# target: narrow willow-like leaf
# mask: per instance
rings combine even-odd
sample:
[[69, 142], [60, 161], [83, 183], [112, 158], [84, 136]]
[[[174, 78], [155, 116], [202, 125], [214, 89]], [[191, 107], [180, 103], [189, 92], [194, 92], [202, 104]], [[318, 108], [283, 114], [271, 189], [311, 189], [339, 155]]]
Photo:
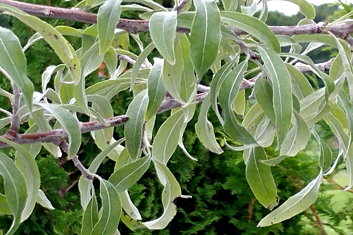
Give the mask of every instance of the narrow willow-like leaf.
[[237, 121], [232, 108], [233, 102], [236, 97], [244, 77], [244, 73], [246, 70], [248, 64], [246, 60], [239, 64], [229, 73], [227, 75], [224, 80], [220, 89], [222, 91], [219, 95], [219, 103], [223, 110], [224, 118], [225, 121], [223, 127], [225, 132], [235, 141], [248, 145], [256, 143], [254, 139], [245, 128], [241, 126], [239, 122]]
[[[51, 131], [52, 129], [48, 122], [48, 121], [45, 117], [44, 112], [41, 110], [36, 111], [32, 112], [31, 116], [35, 121], [40, 131]], [[54, 157], [59, 158], [62, 156], [62, 153], [59, 147], [58, 146], [51, 143], [44, 143], [42, 144]]]
[[177, 212], [175, 204], [174, 205], [173, 200], [181, 195], [181, 189], [179, 184], [173, 175], [170, 171], [167, 166], [157, 160], [154, 160], [155, 165], [158, 176], [160, 181], [164, 187], [162, 194], [163, 214], [158, 218], [154, 220], [142, 223], [148, 228], [151, 229], [162, 229], [166, 227], [173, 218]]
[[132, 159], [136, 160], [139, 156], [142, 136], [143, 131], [143, 127], [145, 119], [145, 116], [148, 104], [148, 99], [147, 92], [148, 91], [144, 90], [137, 95], [130, 104], [126, 113], [129, 118], [124, 127], [124, 132], [126, 139], [126, 146]]
[[40, 185], [40, 175], [39, 170], [34, 157], [21, 145], [4, 138], [0, 138], [1, 141], [6, 143], [10, 146], [16, 150], [16, 158], [15, 163], [17, 167], [21, 172], [25, 178], [25, 183], [27, 190], [27, 197], [26, 204], [22, 212], [21, 218], [21, 222], [27, 219], [31, 214], [33, 210], [37, 200], [38, 192]]
[[181, 135], [180, 131], [182, 130], [184, 122], [185, 116], [183, 110], [179, 110], [173, 114], [162, 124], [157, 133], [154, 139], [152, 149], [152, 156], [153, 160], [157, 160], [163, 163], [163, 164], [167, 164], [170, 158], [175, 151], [179, 141]]
[[216, 59], [221, 38], [220, 17], [220, 13], [215, 1], [213, 0], [199, 0], [194, 2], [196, 13], [192, 25], [191, 30], [190, 41], [191, 45], [190, 50], [191, 59], [197, 74], [199, 81], [211, 66]]
[[0, 62], [0, 71], [4, 73], [7, 78], [12, 82], [18, 86], [23, 93], [26, 103], [31, 110], [32, 108], [32, 100], [34, 88], [32, 81], [27, 77], [27, 63], [26, 58], [22, 50], [21, 45], [19, 40], [16, 36], [11, 30], [0, 27], [0, 49], [1, 53]]
[[109, 180], [115, 187], [118, 192], [122, 192], [128, 189], [138, 181], [143, 175], [147, 170], [150, 165], [151, 158], [149, 157], [143, 157], [134, 162], [130, 163], [129, 164], [124, 166], [116, 171], [110, 176]]
[[219, 69], [216, 73], [212, 79], [210, 87], [210, 98], [212, 107], [216, 114], [216, 115], [223, 126], [224, 121], [222, 117], [218, 108], [218, 102], [217, 98], [219, 94], [221, 87], [222, 84], [227, 75], [231, 72], [233, 65], [233, 63], [232, 62], [228, 62]]
[[[78, 183], [78, 186], [80, 194], [81, 205], [84, 210], [85, 210], [92, 196], [91, 191], [92, 193], [93, 186], [92, 181], [89, 180], [81, 176]], [[120, 140], [116, 142], [111, 144], [97, 155], [89, 166], [88, 171], [94, 174], [96, 173], [99, 167], [107, 155], [116, 147], [120, 144], [121, 144], [123, 140]]]
[[[132, 201], [128, 192], [128, 190], [124, 190], [126, 191], [119, 193], [119, 196], [121, 200], [122, 207], [125, 212], [129, 217], [130, 218], [134, 220], [138, 220], [139, 224], [142, 225], [142, 221], [141, 223], [142, 218], [140, 213], [139, 211]], [[121, 218], [125, 225], [125, 221], [123, 219], [123, 214]]]
[[216, 140], [212, 123], [207, 119], [207, 115], [210, 105], [211, 105], [210, 100], [210, 96], [207, 96], [203, 101], [201, 105], [200, 111], [197, 123], [195, 125], [195, 130], [197, 135], [201, 142], [208, 150], [217, 154], [219, 154], [223, 153], [223, 151], [219, 145]]
[[41, 106], [50, 113], [58, 120], [65, 131], [67, 133], [69, 140], [68, 158], [70, 159], [74, 157], [77, 153], [80, 147], [81, 143], [81, 135], [80, 126], [78, 121], [74, 114], [70, 113], [69, 111], [57, 104], [42, 103], [37, 105]]
[[274, 224], [279, 223], [296, 215], [304, 211], [315, 202], [317, 198], [320, 185], [322, 181], [323, 175], [322, 171], [320, 171], [319, 175], [312, 181], [303, 189], [298, 193], [291, 197], [286, 201], [279, 207], [265, 217], [259, 222], [258, 227], [262, 227], [269, 226]]
[[258, 144], [263, 147], [268, 147], [272, 145], [276, 132], [274, 125], [270, 120], [268, 117], [264, 116], [260, 122], [258, 123], [255, 131], [253, 135]]
[[305, 148], [310, 138], [310, 131], [308, 126], [299, 113], [295, 112], [294, 113], [295, 119], [295, 123], [290, 130], [284, 140], [280, 149], [280, 155], [295, 156], [297, 153]]
[[291, 77], [293, 92], [300, 100], [305, 97], [313, 93], [314, 90], [313, 89], [307, 78], [299, 71], [293, 66], [288, 64], [286, 64], [288, 71]]
[[249, 185], [257, 200], [266, 208], [271, 209], [278, 204], [277, 193], [275, 182], [272, 175], [270, 167], [261, 163], [261, 160], [266, 160], [267, 158], [265, 151], [262, 147], [256, 147], [244, 151], [244, 159], [246, 166], [246, 178]]
[[150, 72], [148, 80], [148, 105], [146, 113], [146, 120], [148, 120], [154, 115], [155, 115], [166, 94], [166, 91], [163, 84], [162, 70], [163, 68], [163, 60], [155, 58], [154, 63], [154, 65]]
[[115, 48], [110, 47], [107, 51], [104, 56], [104, 62], [106, 66], [111, 78], [114, 74], [114, 73], [116, 70], [118, 62], [118, 58], [117, 54], [114, 49]]
[[177, 20], [177, 14], [176, 10], [171, 12], [158, 12], [153, 14], [149, 22], [149, 27], [152, 40], [159, 52], [169, 63], [173, 65], [175, 63], [174, 42], [176, 34]]
[[99, 41], [100, 45], [100, 54], [103, 55], [108, 51], [110, 47], [113, 40], [114, 35], [114, 31], [118, 22], [119, 21], [121, 12], [120, 7], [122, 0], [106, 0], [103, 5], [99, 8], [97, 16], [98, 34]]
[[85, 210], [83, 215], [82, 222], [81, 235], [86, 235], [91, 234], [92, 231], [94, 226], [98, 221], [99, 217], [98, 212], [98, 205], [97, 200], [95, 194], [90, 200]]
[[261, 107], [268, 118], [274, 123], [275, 123], [275, 115], [273, 105], [273, 90], [267, 79], [258, 79], [255, 84], [254, 90], [255, 92], [255, 96], [258, 103]]
[[100, 65], [103, 61], [104, 56], [100, 54], [99, 51], [99, 43], [97, 42], [88, 49], [81, 57], [81, 61], [82, 73], [84, 77], [85, 77], [94, 71], [97, 70]]
[[110, 235], [114, 235], [116, 232], [119, 223], [122, 210], [118, 192], [115, 188], [110, 182], [100, 178], [100, 196], [102, 204], [101, 208], [99, 212], [99, 218], [98, 222], [94, 226], [91, 235], [99, 235], [103, 234]]
[[2, 53], [0, 57], [0, 71], [4, 73], [7, 78], [12, 82], [18, 86], [18, 87], [23, 93], [26, 103], [31, 111], [32, 108], [32, 100], [34, 88], [32, 81], [27, 77], [27, 64], [26, 59], [24, 54], [19, 40], [15, 34], [11, 30], [4, 28], [0, 27], [0, 50]]
[[196, 80], [190, 57], [190, 44], [188, 39], [185, 34], [178, 34], [176, 39], [175, 54], [176, 60], [174, 66], [165, 61], [163, 69], [163, 82], [166, 89], [177, 101], [186, 106], [194, 101], [196, 93], [195, 84], [196, 84]]
[[24, 177], [20, 171], [9, 157], [4, 154], [5, 153], [0, 152], [0, 175], [2, 176], [4, 183], [5, 197], [6, 195], [7, 203], [13, 216], [13, 221], [9, 229], [6, 234], [11, 235], [9, 234], [14, 234], [18, 227], [21, 221], [21, 214], [25, 207], [27, 198], [27, 187], [24, 187], [24, 183], [26, 182]]
[[222, 22], [233, 26], [248, 33], [267, 45], [267, 46], [271, 48], [276, 52], [280, 52], [280, 45], [278, 40], [274, 33], [270, 30], [266, 24], [253, 17], [248, 16], [241, 13], [235, 12], [222, 12], [221, 14], [222, 18]]
[[43, 207], [47, 209], [51, 210], [55, 209], [52, 204], [47, 197], [43, 191], [40, 188], [38, 192], [37, 203], [39, 204]]
[[288, 71], [285, 65], [281, 59], [274, 51], [261, 47], [259, 47], [259, 51], [272, 84], [273, 94], [273, 105], [275, 116], [275, 125], [278, 131], [277, 139], [280, 146], [289, 130], [291, 123], [291, 121], [293, 110], [292, 90], [290, 76]]
[[6, 13], [14, 16], [27, 25], [32, 28], [36, 31], [40, 33], [48, 44], [53, 48], [58, 56], [69, 68], [72, 74], [72, 77], [77, 85], [81, 79], [81, 71], [80, 62], [73, 47], [71, 45], [56, 29], [47, 23], [34, 16], [32, 16], [18, 9], [8, 5], [0, 4], [0, 9]]
[[134, 87], [135, 83], [136, 80], [142, 64], [146, 59], [148, 55], [152, 52], [155, 47], [156, 46], [152, 43], [150, 43], [140, 54], [138, 58], [137, 58], [135, 63], [131, 72], [131, 89]]
[[313, 133], [318, 143], [320, 150], [320, 156], [318, 160], [319, 162], [320, 168], [322, 169], [323, 173], [327, 172], [330, 168], [332, 164], [333, 159], [332, 156], [332, 152], [330, 146], [319, 136], [317, 132], [314, 131]]

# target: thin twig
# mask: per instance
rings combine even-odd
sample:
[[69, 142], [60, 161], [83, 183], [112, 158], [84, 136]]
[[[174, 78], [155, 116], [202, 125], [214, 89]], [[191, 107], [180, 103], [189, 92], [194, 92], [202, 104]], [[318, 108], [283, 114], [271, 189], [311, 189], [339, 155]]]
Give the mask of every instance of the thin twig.
[[[85, 167], [81, 162], [78, 157], [77, 155], [71, 159], [73, 161], [74, 165], [81, 173], [83, 177], [87, 179], [92, 180], [94, 179], [94, 177]], [[67, 153], [68, 151], [68, 145], [66, 141], [62, 141], [61, 145], [60, 143], [60, 148], [65, 152]]]
[[19, 132], [20, 122], [19, 110], [20, 106], [20, 91], [18, 87], [13, 83], [12, 82], [13, 93], [12, 108], [11, 125], [9, 129], [6, 134], [7, 135], [10, 137], [15, 137], [17, 136]]
[[332, 184], [338, 189], [344, 190], [348, 192], [353, 193], [353, 190], [351, 189], [345, 190], [347, 189], [335, 181], [331, 178], [325, 178], [328, 182]]
[[184, 1], [180, 2], [180, 4], [176, 6], [176, 7], [172, 10], [177, 11], [178, 15], [184, 7], [191, 1], [189, 0], [182, 0]]
[[313, 204], [312, 206], [311, 204], [310, 209], [315, 219], [315, 222], [321, 233], [321, 235], [327, 235], [327, 233], [318, 214], [316, 209]]

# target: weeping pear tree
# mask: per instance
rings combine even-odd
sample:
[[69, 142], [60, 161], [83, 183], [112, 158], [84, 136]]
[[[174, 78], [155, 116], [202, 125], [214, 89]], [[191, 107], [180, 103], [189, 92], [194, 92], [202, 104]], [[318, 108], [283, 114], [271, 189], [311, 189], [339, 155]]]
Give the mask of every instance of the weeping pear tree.
[[[9, 29], [0, 27], [0, 71], [12, 84], [12, 92], [0, 87], [0, 95], [11, 101], [12, 110], [0, 109], [4, 117], [0, 119], [0, 126], [7, 131], [0, 138], [0, 148], [14, 148], [14, 157], [0, 151], [0, 173], [3, 179], [4, 194], [0, 194], [1, 212], [12, 216], [13, 222], [6, 234], [13, 234], [22, 222], [29, 218], [36, 204], [54, 209], [41, 188], [40, 175], [35, 158], [43, 148], [56, 158], [68, 157], [82, 174], [78, 185], [83, 214], [82, 234], [117, 234], [120, 220], [131, 228], [163, 229], [171, 222], [177, 211], [173, 200], [183, 195], [180, 186], [167, 164], [179, 146], [191, 162], [203, 156], [190, 156], [183, 144], [183, 134], [191, 119], [196, 118], [195, 132], [201, 143], [211, 152], [222, 155], [223, 147], [243, 152], [247, 181], [256, 199], [270, 212], [257, 226], [269, 226], [297, 215], [314, 203], [324, 176], [332, 173], [339, 162], [345, 165], [349, 179], [348, 190], [353, 184], [353, 73], [352, 69], [353, 23], [349, 18], [353, 12], [327, 24], [314, 22], [315, 10], [307, 1], [287, 0], [300, 6], [304, 18], [295, 26], [269, 26], [264, 23], [268, 15], [267, 1], [195, 0], [175, 0], [171, 9], [150, 0], [83, 0], [73, 8], [68, 9], [24, 3], [8, 0], [0, 0], [0, 12], [16, 18], [35, 32], [23, 48], [16, 35]], [[276, 184], [270, 170], [287, 158], [293, 157], [307, 148], [309, 140], [317, 145], [317, 167], [319, 174], [303, 189], [289, 198], [278, 198]], [[161, 193], [162, 210], [158, 219], [145, 221], [129, 196], [129, 190], [148, 170], [153, 168], [163, 189]], [[46, 41], [63, 63], [47, 67], [41, 75], [41, 89], [35, 89], [32, 78], [27, 76], [25, 52], [40, 39]], [[80, 162], [85, 156], [79, 153], [83, 133], [90, 134], [100, 152], [88, 167]], [[131, 97], [126, 113], [114, 117], [111, 101], [121, 92], [129, 93]], [[337, 50], [338, 55], [316, 65], [308, 54], [326, 45]], [[338, 155], [333, 155], [331, 146], [319, 135], [318, 122], [327, 124], [338, 141]], [[44, 21], [48, 17], [87, 23], [82, 29], [64, 26], [53, 27]], [[88, 86], [85, 82], [87, 76], [96, 73], [101, 63], [107, 67], [107, 78]], [[115, 168], [108, 178], [97, 175], [97, 170], [106, 158], [116, 163]], [[222, 138], [215, 136], [213, 124], [208, 120], [208, 112], [214, 112], [224, 133]], [[140, 19], [119, 18], [124, 11], [138, 11]], [[124, 138], [114, 139], [114, 127], [124, 126]], [[75, 37], [81, 40], [81, 48], [73, 48], [66, 36]], [[156, 118], [168, 111], [169, 117], [159, 126], [155, 125]], [[266, 148], [276, 148], [278, 155], [270, 158], [266, 154]], [[317, 81], [321, 85], [315, 87], [308, 77]], [[138, 48], [138, 52], [131, 52], [131, 44]], [[149, 35], [142, 41], [140, 34]], [[195, 118], [195, 109], [201, 110]], [[28, 128], [21, 134], [23, 125]]]

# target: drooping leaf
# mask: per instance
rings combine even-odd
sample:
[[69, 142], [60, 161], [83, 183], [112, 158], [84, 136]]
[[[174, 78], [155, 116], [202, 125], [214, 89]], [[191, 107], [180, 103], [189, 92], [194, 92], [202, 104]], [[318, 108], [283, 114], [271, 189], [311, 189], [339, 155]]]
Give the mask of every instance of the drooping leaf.
[[38, 194], [37, 203], [41, 205], [43, 207], [47, 209], [51, 210], [55, 209], [52, 204], [47, 197], [44, 192], [40, 189], [39, 188]]
[[242, 82], [244, 77], [244, 73], [247, 67], [247, 61], [245, 60], [239, 64], [225, 77], [220, 89], [222, 91], [219, 95], [219, 103], [223, 110], [224, 119], [225, 121], [223, 127], [225, 132], [235, 141], [248, 145], [256, 143], [256, 142], [247, 130], [243, 127], [240, 124], [236, 118], [232, 108], [233, 102], [236, 97], [240, 87], [241, 82]]
[[[89, 180], [81, 176], [78, 183], [78, 186], [80, 194], [81, 205], [84, 210], [85, 210], [92, 196], [92, 192], [93, 186], [92, 181]], [[107, 155], [116, 147], [120, 144], [122, 143], [123, 139], [111, 144], [97, 155], [92, 162], [89, 167], [88, 170], [90, 173], [95, 174], [97, 171], [99, 167]]]
[[183, 110], [179, 110], [173, 114], [162, 124], [157, 133], [153, 141], [152, 152], [152, 156], [153, 160], [158, 160], [164, 164], [168, 164], [167, 163], [174, 152], [175, 151], [179, 141], [181, 133], [180, 132], [183, 128], [184, 120], [185, 118]]
[[98, 222], [94, 226], [91, 235], [100, 235], [104, 234], [109, 235], [113, 235], [116, 233], [119, 222], [120, 221], [121, 211], [122, 210], [118, 192], [115, 188], [110, 182], [100, 178], [100, 196], [102, 204], [101, 208], [99, 212], [99, 217]]
[[124, 132], [126, 139], [126, 146], [132, 159], [137, 159], [139, 155], [140, 151], [141, 142], [143, 131], [143, 127], [145, 120], [145, 116], [148, 104], [148, 100], [147, 91], [145, 90], [136, 95], [130, 104], [126, 113], [129, 118], [124, 127]]
[[297, 153], [305, 148], [311, 136], [309, 128], [307, 124], [300, 115], [300, 114], [294, 111], [295, 121], [296, 119], [295, 123], [289, 131], [287, 135], [284, 140], [280, 149], [280, 155], [295, 156]]
[[220, 17], [220, 13], [215, 1], [213, 0], [199, 0], [194, 2], [196, 13], [192, 25], [191, 29], [190, 42], [191, 45], [190, 50], [191, 60], [193, 64], [197, 74], [199, 81], [216, 59], [221, 38]]
[[40, 33], [48, 44], [52, 47], [60, 59], [67, 65], [70, 70], [72, 74], [73, 80], [77, 85], [81, 79], [81, 69], [80, 62], [73, 47], [71, 45], [56, 29], [47, 23], [34, 16], [32, 16], [14, 7], [4, 4], [0, 4], [0, 9], [6, 13], [14, 16], [27, 25], [32, 28], [36, 31]]
[[80, 147], [81, 143], [81, 135], [80, 126], [78, 121], [76, 117], [66, 109], [57, 104], [42, 103], [38, 104], [38, 105], [42, 107], [47, 111], [53, 115], [60, 123], [64, 130], [68, 136], [69, 140], [68, 157], [70, 159], [74, 157], [77, 153]]
[[97, 200], [95, 194], [90, 200], [86, 208], [85, 208], [83, 216], [82, 221], [81, 235], [84, 235], [91, 234], [92, 231], [94, 226], [98, 221], [99, 217], [98, 212], [98, 205]]
[[176, 40], [175, 52], [175, 56], [176, 60], [174, 66], [165, 61], [163, 69], [163, 84], [166, 89], [177, 101], [186, 106], [194, 101], [196, 93], [195, 84], [196, 84], [196, 80], [190, 57], [190, 44], [188, 39], [186, 35], [182, 34], [178, 34]]
[[155, 59], [153, 68], [151, 69], [148, 80], [148, 105], [146, 113], [146, 120], [148, 120], [154, 115], [155, 115], [166, 94], [166, 91], [164, 87], [162, 78], [163, 60], [157, 59]]
[[267, 158], [265, 151], [262, 147], [255, 147], [244, 151], [244, 160], [246, 167], [246, 178], [249, 185], [257, 200], [266, 208], [271, 209], [277, 205], [278, 203], [276, 186], [272, 175], [270, 167], [261, 163], [261, 160], [266, 160]]
[[201, 105], [199, 116], [197, 123], [195, 125], [195, 130], [197, 135], [201, 142], [208, 150], [217, 154], [219, 154], [223, 153], [223, 151], [217, 142], [214, 133], [213, 125], [212, 124], [207, 118], [207, 116], [208, 110], [211, 104], [210, 101], [210, 96], [207, 96], [203, 101]]
[[298, 193], [291, 197], [280, 206], [273, 211], [265, 217], [259, 222], [258, 227], [263, 227], [272, 225], [281, 222], [294, 216], [302, 212], [312, 205], [316, 201], [318, 194], [319, 188], [322, 181], [323, 175], [322, 171], [320, 171], [319, 175], [312, 181], [303, 189]]
[[216, 114], [218, 118], [222, 125], [224, 122], [224, 121], [222, 117], [218, 108], [218, 103], [217, 98], [219, 94], [221, 87], [222, 84], [224, 80], [231, 71], [233, 66], [233, 64], [232, 62], [228, 62], [219, 69], [216, 73], [212, 79], [210, 87], [210, 98], [212, 107]]
[[6, 28], [0, 27], [0, 51], [2, 52], [0, 58], [0, 71], [12, 82], [22, 91], [26, 102], [30, 110], [32, 109], [32, 100], [34, 88], [32, 81], [27, 77], [27, 64], [26, 59], [21, 47], [20, 41], [12, 31]]
[[118, 22], [119, 21], [121, 12], [120, 7], [122, 0], [106, 0], [103, 5], [99, 8], [97, 16], [98, 34], [99, 41], [100, 45], [100, 54], [103, 55], [108, 51], [110, 47], [113, 40], [114, 35], [114, 31]]
[[0, 152], [0, 175], [2, 176], [4, 183], [4, 188], [8, 206], [10, 209], [13, 216], [13, 221], [9, 229], [6, 234], [10, 235], [15, 233], [21, 221], [21, 216], [26, 204], [27, 196], [27, 187], [24, 187], [25, 179], [23, 175], [10, 158], [4, 154], [5, 153]]
[[128, 164], [124, 166], [116, 171], [110, 176], [109, 180], [115, 187], [118, 192], [122, 192], [128, 189], [138, 181], [143, 175], [147, 170], [150, 164], [151, 158], [149, 157], [143, 157], [134, 162]]
[[241, 13], [235, 12], [221, 12], [222, 22], [228, 24], [246, 32], [258, 39], [266, 45], [276, 52], [280, 52], [280, 45], [278, 40], [274, 33], [270, 30], [266, 24], [253, 17], [245, 15]]
[[16, 150], [16, 157], [15, 164], [21, 172], [25, 178], [25, 183], [27, 191], [27, 197], [26, 204], [22, 212], [21, 219], [21, 223], [25, 220], [31, 215], [37, 200], [38, 193], [40, 185], [40, 175], [39, 170], [34, 157], [21, 145], [4, 138], [0, 138], [1, 141], [6, 143], [12, 147]]
[[273, 94], [273, 106], [275, 117], [275, 125], [278, 131], [277, 140], [279, 145], [281, 144], [289, 130], [291, 124], [291, 120], [293, 111], [292, 88], [291, 85], [290, 76], [287, 69], [281, 58], [273, 51], [259, 46], [259, 51], [262, 59], [264, 63], [266, 69], [270, 80], [272, 84]]
[[181, 195], [181, 189], [179, 184], [173, 175], [170, 171], [167, 166], [157, 160], [154, 160], [155, 165], [158, 176], [161, 183], [164, 187], [162, 194], [163, 214], [158, 218], [154, 220], [142, 223], [148, 228], [151, 229], [161, 229], [165, 228], [175, 215], [177, 211], [176, 212], [176, 207], [173, 200]]
[[153, 14], [149, 22], [149, 27], [152, 40], [159, 52], [163, 57], [169, 63], [173, 65], [175, 63], [174, 40], [175, 40], [177, 23], [177, 14], [176, 10], [171, 12], [158, 12]]

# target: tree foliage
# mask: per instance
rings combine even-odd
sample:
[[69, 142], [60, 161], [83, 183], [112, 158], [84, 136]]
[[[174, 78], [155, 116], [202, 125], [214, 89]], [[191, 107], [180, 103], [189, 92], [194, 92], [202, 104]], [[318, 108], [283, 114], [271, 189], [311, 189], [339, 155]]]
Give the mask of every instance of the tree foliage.
[[[74, 9], [32, 5], [14, 1], [0, 0], [0, 11], [20, 21], [15, 25], [27, 25], [34, 34], [22, 43], [14, 32], [4, 27], [0, 27], [0, 70], [9, 82], [0, 89], [0, 94], [8, 105], [0, 109], [3, 114], [0, 124], [6, 131], [1, 138], [0, 147], [12, 147], [1, 153], [0, 170], [3, 181], [0, 213], [12, 216], [12, 223], [6, 232], [12, 234], [29, 218], [37, 203], [50, 210], [54, 207], [44, 192], [50, 187], [49, 179], [41, 178], [43, 171], [52, 168], [53, 157], [70, 161], [81, 174], [77, 194], [69, 194], [74, 200], [79, 194], [82, 211], [82, 228], [74, 223], [81, 219], [73, 212], [74, 233], [117, 234], [120, 221], [133, 230], [139, 229], [160, 230], [166, 228], [178, 211], [174, 201], [185, 200], [190, 191], [178, 181], [190, 182], [195, 168], [193, 161], [207, 154], [205, 150], [191, 151], [190, 127], [194, 126], [198, 141], [210, 152], [227, 155], [231, 149], [237, 155], [241, 152], [245, 166], [243, 173], [234, 173], [246, 180], [253, 195], [262, 206], [272, 211], [265, 216], [262, 208], [257, 226], [271, 226], [268, 231], [281, 231], [280, 223], [306, 210], [317, 200], [322, 179], [344, 164], [349, 180], [347, 190], [353, 186], [352, 133], [352, 103], [353, 97], [352, 46], [350, 13], [328, 24], [315, 24], [315, 8], [305, 1], [289, 1], [299, 4], [303, 18], [293, 27], [269, 26], [265, 23], [268, 15], [266, 0], [260, 9], [257, 1], [217, 1], [211, 0], [175, 1], [169, 5], [152, 1], [86, 0], [78, 2]], [[309, 164], [315, 173], [306, 185], [300, 184], [279, 206], [278, 172], [285, 173], [288, 169], [286, 164], [308, 149], [315, 152]], [[44, 42], [52, 49], [53, 63], [45, 68], [27, 68], [27, 59], [35, 60], [34, 50]], [[193, 197], [210, 200], [219, 186], [232, 191], [237, 182], [229, 178], [199, 192], [190, 192]], [[146, 187], [140, 183], [145, 177], [155, 180], [150, 185], [150, 193], [161, 195], [158, 203], [153, 197], [153, 205], [143, 206], [147, 211], [139, 211], [138, 206], [149, 201], [137, 195], [147, 193]], [[339, 53], [316, 65], [310, 53], [319, 51], [324, 45], [333, 48]], [[207, 227], [207, 223], [220, 222], [220, 218], [203, 208], [210, 216], [210, 220], [185, 229], [186, 233], [195, 233]], [[90, 24], [50, 24], [35, 15], [76, 21]], [[323, 127], [338, 141], [337, 149], [326, 142]], [[201, 212], [181, 209], [182, 215], [191, 220]], [[219, 161], [214, 168], [227, 169], [231, 161]], [[248, 226], [233, 218], [230, 223], [244, 228]], [[108, 160], [114, 167], [101, 168]], [[253, 217], [253, 209], [249, 209], [248, 219]], [[68, 199], [66, 203], [74, 205], [77, 201]], [[35, 159], [47, 152], [47, 158]], [[186, 166], [174, 169], [176, 163]], [[67, 189], [71, 188], [65, 182], [60, 182]], [[237, 213], [228, 212], [229, 219]], [[95, 145], [87, 143], [92, 138]], [[113, 128], [123, 125], [125, 129]], [[201, 174], [210, 173], [200, 169]], [[174, 158], [183, 155], [185, 159]], [[248, 206], [253, 207], [254, 199]]]

